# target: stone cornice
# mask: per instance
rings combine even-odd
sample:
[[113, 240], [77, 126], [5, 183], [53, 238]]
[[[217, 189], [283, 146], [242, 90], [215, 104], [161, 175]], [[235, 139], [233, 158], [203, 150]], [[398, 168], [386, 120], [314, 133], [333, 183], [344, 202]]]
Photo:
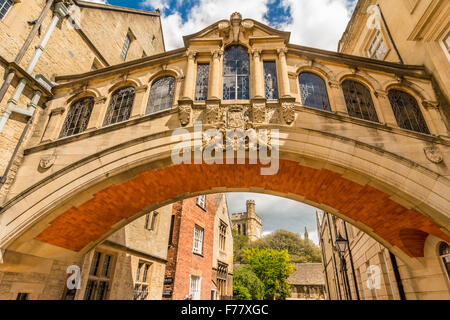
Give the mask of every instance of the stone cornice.
[[429, 80], [431, 80], [431, 77], [424, 66], [412, 65], [405, 65], [397, 63], [383, 61], [357, 56], [319, 49], [301, 46], [292, 44], [288, 44], [289, 53], [296, 54], [310, 58], [326, 60], [336, 63], [336, 62], [341, 63], [351, 68], [365, 68], [375, 70], [377, 70], [391, 74], [407, 76]]
[[154, 12], [143, 10], [128, 8], [106, 4], [95, 3], [91, 2], [77, 0], [73, 0], [75, 4], [81, 7], [95, 9], [108, 10], [134, 14], [145, 15], [149, 16], [160, 17], [160, 14], [158, 10]]
[[185, 57], [186, 52], [185, 48], [182, 48], [151, 56], [136, 60], [131, 61], [116, 65], [85, 73], [80, 74], [60, 76], [56, 77], [55, 82], [63, 82], [54, 87], [54, 91], [59, 89], [72, 86], [73, 84], [85, 82], [96, 78], [100, 76], [107, 76], [118, 73], [122, 73], [133, 69], [145, 67], [160, 64], [166, 64], [172, 59], [181, 58]]

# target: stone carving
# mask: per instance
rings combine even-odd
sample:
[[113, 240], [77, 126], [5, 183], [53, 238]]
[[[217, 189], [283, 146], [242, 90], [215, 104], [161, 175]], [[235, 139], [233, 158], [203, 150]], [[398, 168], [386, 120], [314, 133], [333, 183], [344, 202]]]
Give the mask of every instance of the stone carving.
[[271, 124], [281, 124], [282, 120], [281, 122], [280, 111], [278, 107], [276, 108], [267, 108], [266, 113], [267, 122]]
[[180, 122], [182, 126], [186, 126], [190, 122], [191, 112], [192, 109], [190, 104], [188, 103], [180, 103], [179, 106], [179, 116]]
[[240, 13], [236, 12], [231, 15], [230, 21], [221, 21], [218, 25], [219, 32], [222, 37], [228, 39], [227, 42], [235, 42], [235, 43], [239, 42], [241, 31], [246, 37], [253, 30], [254, 26], [254, 21], [247, 19], [243, 21]]
[[266, 121], [266, 105], [263, 101], [263, 103], [253, 103], [253, 107], [252, 105], [253, 111], [253, 122], [258, 124], [265, 123]]
[[290, 101], [286, 101], [288, 102], [282, 102], [281, 105], [282, 115], [285, 122], [289, 125], [293, 123], [295, 119], [295, 112], [294, 103]]
[[56, 160], [56, 156], [54, 155], [45, 155], [40, 158], [39, 168], [45, 170], [46, 170], [52, 167], [54, 164]]
[[428, 160], [432, 162], [432, 163], [439, 164], [443, 162], [443, 156], [441, 152], [438, 148], [434, 147], [425, 147], [424, 150], [424, 152]]
[[220, 120], [220, 105], [218, 104], [207, 104], [206, 107], [206, 111], [205, 115], [206, 119], [206, 123], [211, 124], [215, 124], [219, 122]]

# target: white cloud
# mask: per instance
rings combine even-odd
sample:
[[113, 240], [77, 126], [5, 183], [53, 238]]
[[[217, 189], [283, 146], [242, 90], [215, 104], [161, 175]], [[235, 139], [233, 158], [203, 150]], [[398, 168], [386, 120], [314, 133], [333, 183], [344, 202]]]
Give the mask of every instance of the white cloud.
[[[282, 24], [277, 28], [287, 31], [291, 31], [291, 43], [331, 50], [336, 50], [339, 39], [344, 31], [350, 17], [352, 8], [354, 0], [282, 0], [281, 5], [286, 8], [290, 7], [292, 19], [289, 23]], [[267, 6], [274, 0], [258, 0], [246, 1], [244, 6], [242, 0], [229, 0], [225, 1], [213, 0], [200, 0], [197, 4], [192, 6], [188, 12], [185, 22], [179, 12], [175, 12], [166, 16], [162, 15], [162, 24], [167, 50], [183, 47], [182, 36], [195, 33], [216, 22], [223, 19], [228, 19], [233, 12], [238, 11], [246, 18], [251, 18], [266, 24], [270, 24], [263, 18], [266, 13], [271, 14]], [[168, 1], [162, 0], [143, 0], [140, 5], [147, 8], [153, 8], [168, 9]]]

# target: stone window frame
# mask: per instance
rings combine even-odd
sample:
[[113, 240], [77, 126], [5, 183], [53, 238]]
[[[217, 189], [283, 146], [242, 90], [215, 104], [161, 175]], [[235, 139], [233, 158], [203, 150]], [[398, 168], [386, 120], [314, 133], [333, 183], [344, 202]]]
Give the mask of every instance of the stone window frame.
[[138, 260], [138, 266], [134, 283], [133, 296], [133, 300], [147, 300], [149, 294], [149, 290], [151, 283], [151, 275], [153, 271], [153, 263], [148, 261], [142, 260]]
[[[359, 80], [360, 79], [350, 78], [343, 78], [340, 83], [341, 90], [343, 94], [345, 103], [349, 117], [366, 121], [368, 121], [376, 123], [380, 123], [380, 116], [378, 112], [377, 107], [375, 104], [375, 100], [373, 94], [372, 88], [365, 83]], [[347, 82], [352, 82], [356, 84], [360, 85], [365, 88], [366, 91], [367, 89], [367, 98], [370, 98], [371, 105], [372, 105], [375, 117], [375, 119], [366, 119], [362, 117], [359, 117], [350, 113], [348, 102], [348, 96], [346, 96], [346, 92], [344, 89], [344, 83], [346, 83]]]
[[[87, 130], [89, 122], [91, 119], [95, 103], [95, 97], [91, 95], [88, 95], [77, 98], [74, 102], [70, 103], [70, 105], [67, 109], [65, 116], [59, 135], [59, 139], [75, 136], [81, 134]], [[85, 110], [83, 109], [82, 113], [86, 113], [85, 118], [84, 125], [80, 128], [78, 132], [70, 134], [66, 133], [72, 129], [66, 127], [72, 125], [73, 119], [68, 123], [70, 115], [75, 112], [72, 108], [76, 108], [77, 104], [89, 100], [89, 103], [82, 108], [87, 108], [90, 110]], [[80, 116], [77, 121], [78, 122], [81, 116]]]
[[450, 61], [450, 31], [448, 31], [445, 36], [444, 36], [442, 40], [442, 44], [446, 53], [446, 54]]
[[124, 40], [121, 51], [120, 56], [123, 61], [126, 61], [129, 55], [130, 49], [133, 41], [137, 39], [136, 38], [131, 30], [132, 29], [128, 29], [127, 33]]
[[219, 249], [223, 251], [227, 250], [226, 249], [226, 242], [228, 225], [221, 219], [219, 219]]
[[[172, 109], [174, 105], [176, 99], [175, 98], [178, 94], [178, 88], [179, 76], [171, 72], [166, 72], [162, 73], [159, 73], [155, 75], [150, 78], [149, 85], [150, 89], [149, 90], [147, 102], [145, 108], [145, 114], [143, 115], [155, 115]], [[153, 97], [152, 96], [152, 90], [155, 84], [164, 79], [169, 79], [167, 78], [172, 78], [173, 80], [173, 90], [171, 98], [171, 102], [170, 106], [167, 107], [169, 108], [161, 109], [156, 111], [152, 110], [150, 110], [150, 103]]]
[[[366, 47], [365, 51], [368, 58], [377, 60], [384, 61], [388, 54], [390, 50], [390, 49], [385, 38], [383, 33], [382, 30], [375, 29], [375, 31], [372, 36], [371, 36], [367, 46]], [[384, 51], [378, 51], [383, 47], [384, 47]], [[375, 49], [371, 48], [375, 47]]]
[[[3, 21], [16, 3], [20, 1], [14, 0], [0, 0], [0, 21]], [[5, 10], [6, 7], [6, 12]], [[2, 12], [3, 10], [3, 14]]]
[[[392, 87], [387, 90], [388, 96], [388, 100], [395, 118], [398, 126], [400, 129], [421, 134], [431, 135], [432, 128], [427, 120], [426, 114], [426, 110], [423, 110], [419, 102], [420, 101], [415, 94], [411, 94], [411, 91], [402, 87]], [[418, 112], [419, 112], [420, 120], [424, 122], [418, 125], [424, 125], [426, 130], [416, 130], [413, 128], [405, 128], [400, 125], [398, 117], [398, 114], [395, 113], [394, 106], [391, 99], [391, 93], [395, 91], [399, 92], [408, 97], [414, 102]]]
[[[108, 300], [109, 295], [111, 291], [111, 285], [113, 281], [117, 259], [117, 255], [112, 252], [100, 249], [95, 249], [90, 264], [88, 278], [86, 285], [84, 289], [84, 293], [83, 300]], [[99, 298], [97, 289], [100, 288], [101, 283], [107, 283], [106, 291], [102, 294], [102, 299], [97, 299]], [[105, 275], [105, 259], [107, 256], [110, 257], [106, 271]], [[88, 288], [91, 282], [93, 285], [92, 291], [88, 294]], [[98, 258], [95, 257], [99, 254]]]
[[[232, 44], [228, 46], [224, 49], [222, 65], [222, 73], [221, 77], [222, 83], [222, 101], [249, 101], [251, 97], [252, 91], [251, 93], [252, 84], [251, 75], [252, 77], [251, 66], [252, 64], [249, 52], [248, 53], [249, 48], [240, 42], [239, 44]], [[233, 47], [236, 48], [240, 48], [244, 49], [247, 53], [248, 59], [248, 74], [237, 74], [239, 73], [227, 75], [225, 73], [225, 62], [226, 56], [230, 51]], [[235, 99], [226, 99], [225, 96], [224, 85], [225, 87], [225, 78], [235, 76]], [[248, 83], [248, 97], [243, 96], [239, 99], [238, 82], [238, 77], [247, 77]]]
[[157, 233], [159, 224], [159, 214], [157, 211], [153, 211], [148, 213], [147, 213], [145, 217], [145, 221], [144, 228], [149, 231], [156, 233]]
[[[300, 100], [303, 106], [311, 108], [318, 110], [329, 112], [333, 111], [332, 105], [331, 105], [329, 84], [328, 83], [329, 81], [322, 75], [317, 72], [307, 69], [299, 72], [297, 76], [297, 80], [298, 90], [300, 98]], [[326, 96], [327, 96], [328, 107], [327, 109], [319, 108], [315, 106], [313, 106], [305, 105], [305, 103], [302, 98], [300, 78], [302, 74], [311, 74], [317, 77], [322, 80], [324, 87]]]
[[[102, 127], [108, 126], [127, 121], [129, 120], [133, 109], [136, 96], [136, 87], [133, 85], [126, 85], [115, 89], [110, 96], [108, 105], [106, 109]], [[123, 99], [119, 104], [119, 112], [122, 112], [122, 110], [127, 110], [128, 115], [123, 118], [114, 122], [111, 122], [113, 112], [114, 112], [118, 104], [113, 104], [118, 101], [114, 99], [124, 91], [132, 89], [132, 91], [127, 100], [124, 106], [122, 106]], [[115, 117], [118, 118], [118, 116]]]

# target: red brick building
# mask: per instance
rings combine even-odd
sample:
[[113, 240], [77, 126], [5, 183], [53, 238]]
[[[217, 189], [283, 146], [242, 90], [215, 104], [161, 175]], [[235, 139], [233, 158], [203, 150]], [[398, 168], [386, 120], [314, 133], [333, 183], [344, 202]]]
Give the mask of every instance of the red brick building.
[[215, 199], [216, 195], [208, 195], [179, 201], [173, 204], [171, 229], [169, 239], [169, 246], [167, 260], [163, 295], [163, 299], [168, 300], [180, 300], [190, 296], [194, 300], [211, 300], [212, 280], [213, 245], [215, 210]]

